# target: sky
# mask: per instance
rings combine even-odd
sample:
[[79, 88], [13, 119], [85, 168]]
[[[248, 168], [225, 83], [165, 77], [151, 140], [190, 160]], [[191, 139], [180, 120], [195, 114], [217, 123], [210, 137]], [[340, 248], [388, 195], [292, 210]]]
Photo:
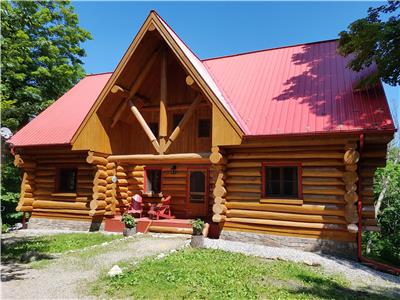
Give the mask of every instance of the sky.
[[[343, 1], [337, 2], [207, 2], [138, 2], [90, 1], [86, 2], [72, 1], [78, 15], [80, 26], [92, 33], [93, 39], [82, 44], [88, 55], [83, 59], [85, 69], [88, 74], [113, 71], [149, 13], [153, 8], [163, 18], [189, 47], [202, 59], [250, 51], [337, 38], [340, 31], [345, 30], [350, 23], [359, 18], [365, 17], [370, 6], [378, 6], [383, 2], [347, 2]], [[394, 119], [398, 120], [400, 116], [400, 87], [395, 88], [384, 85]]]

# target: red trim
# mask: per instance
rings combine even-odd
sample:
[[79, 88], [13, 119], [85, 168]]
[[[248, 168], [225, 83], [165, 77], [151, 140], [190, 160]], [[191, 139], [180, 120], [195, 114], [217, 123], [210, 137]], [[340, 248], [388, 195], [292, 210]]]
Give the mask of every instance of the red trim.
[[300, 199], [304, 198], [303, 197], [302, 188], [302, 166], [301, 162], [290, 163], [286, 162], [262, 162], [262, 196], [264, 197], [268, 197], [267, 193], [266, 195], [265, 184], [266, 180], [265, 167], [271, 166], [292, 167], [294, 166], [297, 167], [298, 183], [298, 194], [297, 198]]
[[160, 170], [161, 173], [160, 178], [160, 192], [162, 192], [162, 186], [163, 182], [162, 173], [163, 169], [162, 167], [146, 166], [144, 168], [144, 178], [143, 189], [144, 193], [147, 193], [147, 171], [150, 170]]
[[[361, 194], [362, 184], [361, 186], [362, 179], [360, 171], [359, 172], [360, 168], [357, 168], [358, 172], [358, 184], [357, 182], [358, 196], [359, 196], [357, 204], [357, 209], [359, 220], [358, 224], [357, 241], [357, 255], [359, 260], [361, 261], [362, 259], [362, 192]], [[361, 160], [363, 150], [364, 146], [364, 134], [360, 134], [359, 151], [360, 156], [359, 160]]]

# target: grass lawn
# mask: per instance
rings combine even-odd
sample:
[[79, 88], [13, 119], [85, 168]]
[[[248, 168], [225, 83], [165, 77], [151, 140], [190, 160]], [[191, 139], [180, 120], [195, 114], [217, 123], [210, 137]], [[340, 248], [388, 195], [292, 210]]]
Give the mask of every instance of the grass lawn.
[[148, 258], [136, 266], [126, 263], [122, 265], [124, 273], [118, 277], [110, 278], [104, 275], [92, 286], [91, 292], [100, 298], [109, 297], [144, 299], [262, 299], [268, 298], [285, 299], [367, 299], [386, 299], [382, 296], [371, 292], [358, 292], [349, 288], [349, 283], [340, 276], [325, 275], [319, 267], [312, 267], [300, 264], [278, 261], [269, 261], [254, 257], [218, 250], [200, 249], [202, 250], [188, 248], [169, 255], [162, 259]]
[[43, 255], [50, 254], [61, 253], [70, 250], [75, 250], [121, 238], [121, 235], [107, 235], [100, 233], [69, 233], [65, 234], [59, 234], [46, 236], [25, 238], [3, 246], [1, 254], [2, 261], [19, 260], [22, 254], [29, 251], [35, 251]]

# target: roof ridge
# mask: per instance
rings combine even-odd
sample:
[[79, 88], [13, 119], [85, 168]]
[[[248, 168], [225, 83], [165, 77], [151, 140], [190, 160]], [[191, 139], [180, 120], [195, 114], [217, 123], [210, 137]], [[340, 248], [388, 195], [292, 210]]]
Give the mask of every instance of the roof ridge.
[[108, 74], [112, 74], [114, 72], [110, 71], [108, 72], [104, 72], [96, 73], [86, 74], [85, 77], [91, 76], [95, 76]]
[[205, 62], [212, 60], [227, 58], [244, 55], [252, 54], [256, 53], [269, 51], [287, 48], [295, 47], [305, 45], [309, 45], [323, 43], [331, 42], [339, 40], [338, 38], [334, 39], [324, 40], [319, 41], [304, 43], [302, 43], [291, 45], [282, 46], [270, 48], [255, 50], [243, 52], [231, 54], [220, 56], [203, 59], [200, 61]]

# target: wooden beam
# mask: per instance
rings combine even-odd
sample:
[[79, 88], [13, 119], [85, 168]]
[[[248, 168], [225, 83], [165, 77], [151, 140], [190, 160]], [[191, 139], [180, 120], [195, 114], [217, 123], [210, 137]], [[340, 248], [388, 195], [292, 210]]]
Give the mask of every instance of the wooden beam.
[[167, 151], [170, 146], [177, 138], [182, 130], [189, 120], [193, 114], [195, 110], [200, 103], [202, 99], [201, 95], [198, 95], [194, 101], [186, 112], [181, 120], [170, 136], [165, 146], [164, 151], [164, 152], [168, 152]]
[[151, 130], [143, 117], [137, 108], [132, 102], [133, 101], [129, 101], [129, 104], [132, 112], [144, 130], [146, 134], [150, 140], [157, 152], [160, 152], [160, 147], [158, 142], [156, 138]]
[[159, 125], [160, 149], [160, 153], [163, 154], [164, 152], [165, 145], [168, 132], [168, 126], [167, 103], [167, 54], [165, 49], [162, 54], [161, 73], [160, 99]]
[[119, 120], [121, 115], [125, 108], [127, 104], [127, 99], [123, 99], [119, 105], [115, 114], [114, 115], [112, 122], [110, 127], [113, 128]]
[[111, 92], [114, 94], [118, 92], [125, 93], [127, 92], [127, 90], [116, 84], [111, 88]]
[[[130, 90], [131, 91], [128, 91], [120, 86], [118, 85], [114, 85], [111, 90], [112, 93], [117, 93], [118, 91], [123, 92], [126, 98], [126, 101], [124, 98], [120, 104], [113, 118], [113, 119], [111, 126], [112, 129], [115, 126], [119, 119], [124, 109], [126, 103], [134, 98], [142, 83], [146, 77], [152, 66], [157, 58], [160, 51], [160, 48], [153, 53], [153, 54], [138, 76], [136, 80]], [[138, 94], [139, 98], [141, 97]]]
[[179, 153], [181, 154], [157, 155], [149, 154], [127, 155], [112, 155], [108, 157], [108, 162], [133, 163], [141, 162], [139, 163], [148, 162], [156, 162], [161, 161], [170, 163], [186, 161], [204, 163], [208, 162], [208, 158], [211, 153]]
[[[116, 125], [120, 118], [122, 114], [122, 113], [127, 105], [127, 99], [123, 99], [118, 107], [116, 112], [114, 115], [113, 120], [110, 126], [112, 128]], [[142, 109], [141, 108], [144, 104], [140, 97], [135, 96], [135, 100], [133, 102], [138, 109]]]
[[189, 75], [188, 75], [185, 80], [185, 81], [188, 86], [192, 86], [194, 83], [194, 82], [193, 78]]
[[131, 100], [135, 95], [139, 89], [142, 83], [146, 77], [157, 58], [161, 50], [159, 49], [157, 49], [153, 54], [138, 76], [136, 80], [132, 86], [129, 92], [128, 100]]

